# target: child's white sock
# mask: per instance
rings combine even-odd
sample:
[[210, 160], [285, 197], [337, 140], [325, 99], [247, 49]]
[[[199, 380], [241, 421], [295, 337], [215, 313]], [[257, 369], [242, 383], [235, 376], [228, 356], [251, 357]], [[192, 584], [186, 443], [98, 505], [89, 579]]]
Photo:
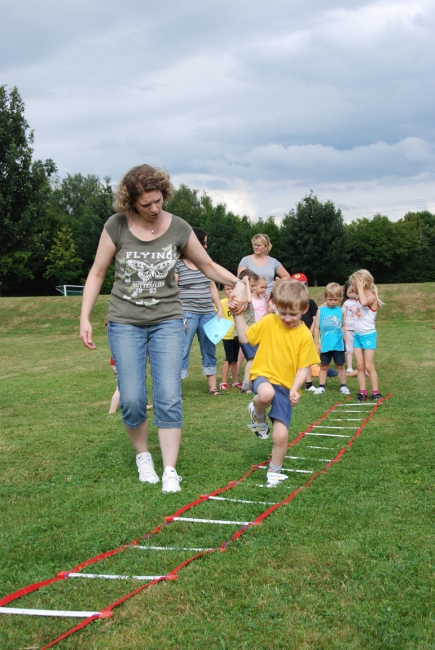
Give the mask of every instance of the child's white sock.
[[282, 467], [282, 465], [278, 466], [275, 465], [271, 462], [270, 461], [268, 473], [269, 472], [275, 473], [279, 473], [281, 471]]

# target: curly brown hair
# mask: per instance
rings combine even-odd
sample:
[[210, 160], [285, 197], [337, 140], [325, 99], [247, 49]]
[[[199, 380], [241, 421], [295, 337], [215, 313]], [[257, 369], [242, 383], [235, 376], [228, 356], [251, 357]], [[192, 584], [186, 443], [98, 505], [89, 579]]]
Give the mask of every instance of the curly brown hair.
[[157, 191], [161, 191], [164, 201], [168, 200], [173, 196], [174, 188], [170, 181], [169, 173], [163, 169], [155, 168], [149, 165], [143, 164], [132, 168], [124, 175], [115, 191], [113, 206], [116, 211], [124, 214], [128, 212], [136, 212], [135, 205], [138, 199], [144, 192]]

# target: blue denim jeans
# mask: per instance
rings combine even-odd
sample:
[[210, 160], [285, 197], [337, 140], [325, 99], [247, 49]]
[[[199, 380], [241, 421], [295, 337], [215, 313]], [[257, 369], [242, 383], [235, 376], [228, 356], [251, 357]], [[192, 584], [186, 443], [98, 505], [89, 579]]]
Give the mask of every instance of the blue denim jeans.
[[152, 402], [154, 406], [154, 425], [163, 428], [178, 428], [182, 426], [181, 396], [181, 386], [180, 377], [183, 354], [184, 332], [182, 319], [172, 319], [150, 326], [140, 326], [108, 322], [108, 336], [111, 353], [116, 365], [118, 385], [120, 393], [120, 403], [123, 423], [130, 428], [138, 428], [147, 418], [146, 406], [148, 402], [146, 380], [146, 363], [149, 356], [152, 379]]
[[202, 374], [207, 375], [213, 375], [217, 373], [217, 364], [215, 343], [214, 345], [207, 336], [203, 328], [205, 324], [215, 316], [215, 312], [211, 312], [203, 314], [192, 312], [184, 312], [183, 316], [186, 325], [184, 343], [184, 350], [181, 375], [182, 380], [188, 376], [188, 369], [191, 346], [195, 334], [197, 334], [202, 358]]

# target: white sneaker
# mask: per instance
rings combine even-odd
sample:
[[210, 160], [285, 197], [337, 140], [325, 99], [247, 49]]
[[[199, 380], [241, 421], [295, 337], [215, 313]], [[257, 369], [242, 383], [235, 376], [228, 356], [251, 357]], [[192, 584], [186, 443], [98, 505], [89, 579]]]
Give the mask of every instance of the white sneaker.
[[340, 387], [340, 393], [347, 395], [349, 395], [351, 394], [350, 391], [347, 386], [344, 386]]
[[162, 478], [162, 493], [173, 493], [181, 491], [180, 485], [179, 485], [182, 479], [177, 473], [174, 467], [167, 466], [164, 471]]
[[155, 471], [151, 454], [148, 452], [144, 452], [137, 455], [136, 458], [136, 462], [139, 474], [139, 481], [154, 484], [158, 483], [160, 479], [159, 478]]
[[288, 477], [287, 475], [281, 473], [277, 473], [268, 471], [267, 474], [267, 488], [272, 488], [277, 486], [283, 481], [289, 478]]
[[313, 392], [313, 394], [317, 390], [315, 386], [312, 385], [311, 387], [305, 389], [306, 391]]
[[349, 367], [346, 369], [346, 373], [351, 373], [353, 372], [353, 368]]
[[314, 394], [321, 394], [325, 393], [325, 389], [324, 387], [320, 387], [316, 389], [315, 388]]
[[250, 402], [248, 406], [248, 410], [250, 417], [251, 423], [247, 425], [255, 435], [261, 439], [265, 439], [269, 438], [270, 429], [266, 419], [266, 415], [264, 415], [264, 420], [260, 422], [257, 418], [255, 414], [254, 403]]

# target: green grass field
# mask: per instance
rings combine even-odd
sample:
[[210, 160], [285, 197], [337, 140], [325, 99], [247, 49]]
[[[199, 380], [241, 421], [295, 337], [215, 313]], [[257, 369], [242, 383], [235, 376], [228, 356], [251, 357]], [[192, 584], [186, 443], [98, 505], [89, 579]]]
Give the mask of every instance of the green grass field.
[[[152, 586], [116, 609], [112, 618], [96, 621], [58, 646], [76, 650], [134, 650], [171, 648], [341, 650], [402, 648], [412, 650], [435, 648], [434, 420], [434, 284], [380, 286], [380, 295], [386, 304], [378, 316], [379, 348], [376, 358], [382, 394], [393, 393], [342, 459], [293, 500], [229, 546], [226, 552], [207, 555], [182, 570], [177, 580]], [[87, 351], [78, 340], [80, 298], [0, 298], [1, 365], [0, 504], [0, 598], [28, 584], [51, 577], [95, 555], [127, 543], [154, 529], [179, 507], [242, 476], [255, 463], [267, 459], [273, 443], [256, 439], [246, 427], [249, 397], [234, 391], [219, 398], [208, 397], [196, 345], [193, 350], [189, 377], [183, 384], [184, 430], [178, 470], [183, 479], [181, 494], [162, 495], [160, 487], [138, 483], [134, 455], [118, 414], [107, 415], [114, 382], [103, 324], [109, 298], [99, 298], [93, 318], [97, 351]], [[88, 580], [64, 580], [11, 603], [15, 607], [55, 609], [100, 610], [139, 585], [136, 581]], [[38, 649], [80, 621], [79, 620], [0, 615], [0, 649]], [[164, 574], [192, 554], [128, 550], [89, 568], [87, 572], [137, 575]], [[238, 527], [174, 523], [148, 542], [160, 546], [215, 546], [230, 538]], [[338, 379], [330, 379], [324, 396], [304, 393], [293, 417], [290, 440], [340, 399]], [[189, 512], [194, 517], [250, 520], [268, 506], [208, 502]], [[268, 491], [253, 487], [264, 474], [231, 490], [232, 498], [278, 501], [307, 480], [307, 476], [292, 474], [282, 487]], [[149, 434], [156, 467], [161, 474], [161, 462], [155, 426]], [[306, 439], [291, 451], [306, 456], [321, 453], [307, 448]], [[322, 289], [311, 290], [312, 296], [321, 303]], [[299, 468], [312, 468], [312, 461], [298, 461]], [[357, 379], [349, 379], [348, 384], [355, 395]]]

